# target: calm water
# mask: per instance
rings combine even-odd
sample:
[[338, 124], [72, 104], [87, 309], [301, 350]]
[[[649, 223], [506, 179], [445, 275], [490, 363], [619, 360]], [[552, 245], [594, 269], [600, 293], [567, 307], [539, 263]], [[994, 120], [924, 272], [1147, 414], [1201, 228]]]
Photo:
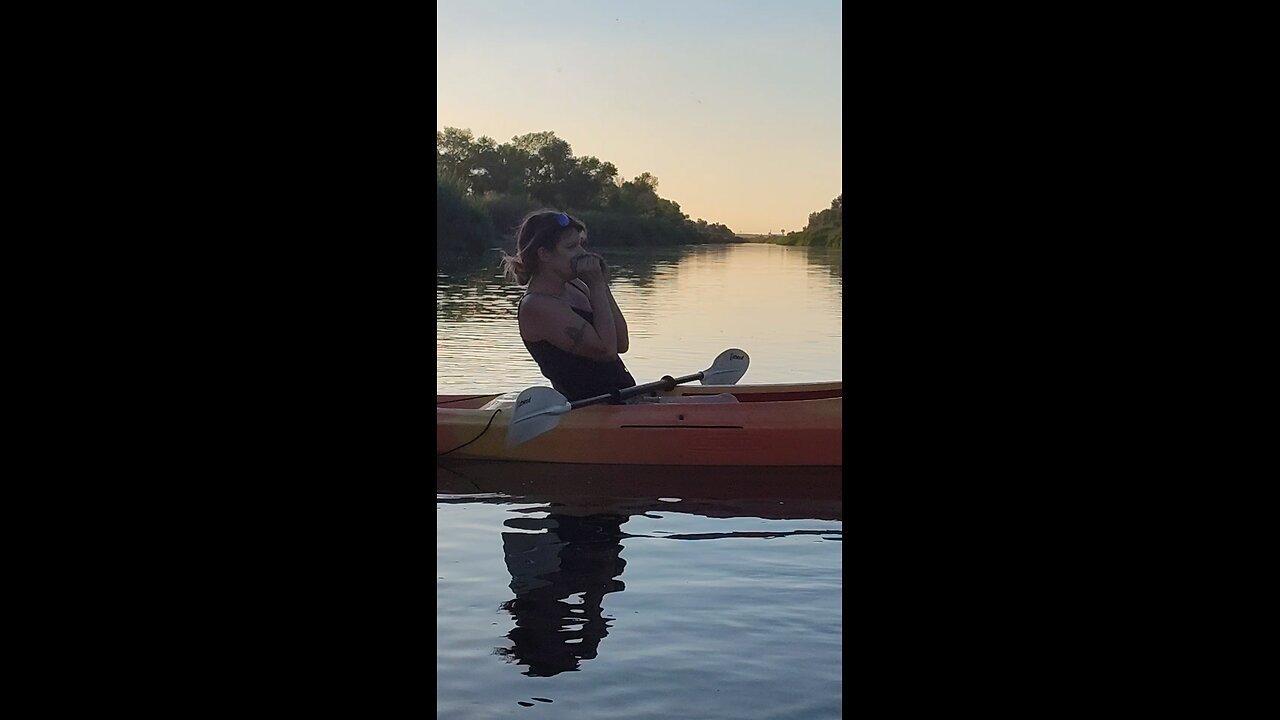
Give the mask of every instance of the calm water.
[[[736, 346], [748, 352], [752, 363], [742, 383], [842, 380], [842, 251], [757, 244], [736, 244], [653, 250], [597, 248], [610, 264], [612, 292], [628, 323], [631, 348], [622, 358], [638, 383], [702, 371], [725, 349]], [[440, 267], [437, 274], [437, 393], [518, 391], [531, 385], [548, 385], [520, 341], [515, 310], [522, 290], [505, 282], [497, 268], [496, 252], [481, 260]]]
[[[445, 718], [567, 717], [612, 718], [839, 718], [842, 705], [842, 493], [839, 469], [617, 467], [457, 462], [437, 466], [437, 714]], [[841, 261], [839, 252], [758, 244], [638, 252], [601, 250], [612, 266], [614, 294], [630, 325], [632, 350], [624, 358], [638, 382], [702, 370], [722, 350], [736, 345], [752, 355], [745, 383], [841, 380]], [[487, 260], [440, 269], [437, 300], [438, 392], [511, 391], [546, 383], [520, 344], [515, 324], [516, 288], [507, 287]]]

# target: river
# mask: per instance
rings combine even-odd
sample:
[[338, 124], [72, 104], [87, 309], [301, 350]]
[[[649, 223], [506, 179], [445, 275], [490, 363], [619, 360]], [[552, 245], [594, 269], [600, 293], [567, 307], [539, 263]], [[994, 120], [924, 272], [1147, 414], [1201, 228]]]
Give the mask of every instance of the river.
[[[436, 519], [436, 702], [438, 718], [561, 717], [678, 718], [838, 718], [842, 716], [842, 480], [839, 468], [693, 468], [437, 463]], [[628, 322], [632, 348], [623, 358], [638, 383], [704, 370], [722, 350], [736, 346], [752, 358], [743, 384], [842, 380], [842, 262], [840, 250], [737, 244], [639, 250], [596, 248], [610, 263], [613, 293]], [[521, 290], [501, 279], [496, 252], [480, 259], [441, 262], [437, 275], [437, 393], [506, 392], [547, 384], [519, 341], [515, 312]]]

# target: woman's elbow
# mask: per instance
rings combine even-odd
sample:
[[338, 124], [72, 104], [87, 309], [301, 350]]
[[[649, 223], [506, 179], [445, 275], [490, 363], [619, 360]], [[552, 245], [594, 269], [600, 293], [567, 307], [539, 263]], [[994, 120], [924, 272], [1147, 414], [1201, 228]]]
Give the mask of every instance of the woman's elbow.
[[598, 347], [594, 346], [586, 349], [581, 355], [595, 361], [605, 363], [612, 362], [618, 359], [619, 351], [613, 351], [602, 344]]
[[622, 354], [626, 353], [629, 348], [629, 344], [627, 340], [623, 340], [619, 342], [617, 352], [618, 354]]

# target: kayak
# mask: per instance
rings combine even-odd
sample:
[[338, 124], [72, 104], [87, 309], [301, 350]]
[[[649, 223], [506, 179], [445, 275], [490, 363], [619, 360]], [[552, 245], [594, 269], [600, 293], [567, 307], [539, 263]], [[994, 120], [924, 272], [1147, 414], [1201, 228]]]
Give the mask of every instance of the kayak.
[[659, 396], [683, 396], [731, 393], [739, 402], [719, 403], [663, 403], [628, 405], [592, 405], [565, 412], [555, 427], [519, 445], [506, 443], [507, 427], [514, 409], [515, 395], [437, 395], [437, 458], [566, 463], [644, 465], [785, 466], [841, 466], [842, 382], [774, 385], [690, 386], [655, 392]]
[[842, 466], [842, 381], [820, 383], [678, 386], [648, 393], [660, 397], [682, 397], [731, 393], [738, 402], [603, 404], [580, 407], [564, 413], [554, 427], [525, 442], [509, 444], [506, 437], [517, 394], [437, 395], [437, 459], [618, 465], [737, 466]]

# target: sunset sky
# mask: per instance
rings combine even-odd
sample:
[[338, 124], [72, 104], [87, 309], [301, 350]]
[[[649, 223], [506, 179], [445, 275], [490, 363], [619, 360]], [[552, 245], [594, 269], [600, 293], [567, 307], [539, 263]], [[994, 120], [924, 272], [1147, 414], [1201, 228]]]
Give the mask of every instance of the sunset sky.
[[690, 218], [722, 223], [740, 234], [802, 230], [810, 213], [825, 209], [841, 191], [842, 69], [841, 1], [837, 0], [475, 0], [437, 0], [437, 130], [455, 126], [508, 143], [514, 135], [550, 130], [571, 145], [575, 156], [595, 156], [618, 167], [619, 178], [629, 180], [646, 171], [659, 178], [658, 195], [677, 202]]

